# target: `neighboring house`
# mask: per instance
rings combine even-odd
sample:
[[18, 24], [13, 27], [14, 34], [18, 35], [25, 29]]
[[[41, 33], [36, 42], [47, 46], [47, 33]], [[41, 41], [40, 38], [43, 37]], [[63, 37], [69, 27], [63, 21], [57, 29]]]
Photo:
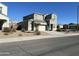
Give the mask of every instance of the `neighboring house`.
[[69, 29], [77, 29], [77, 24], [73, 23], [69, 23], [68, 26]]
[[17, 30], [22, 30], [24, 26], [23, 25], [23, 21], [22, 21], [18, 23], [17, 24]]
[[0, 30], [4, 29], [4, 27], [9, 27], [9, 19], [7, 15], [7, 11], [8, 13], [7, 8], [8, 10], [7, 6], [1, 3], [0, 4]]
[[67, 24], [65, 24], [63, 25], [63, 29], [77, 29], [77, 24], [71, 23]]
[[35, 24], [39, 24], [39, 30], [42, 31], [51, 31], [56, 30], [57, 26], [57, 16], [54, 14], [31, 14], [27, 16], [24, 16], [23, 19], [23, 26], [25, 30], [30, 31], [34, 31], [35, 29]]
[[63, 28], [63, 24], [59, 24], [59, 26], [62, 30]]

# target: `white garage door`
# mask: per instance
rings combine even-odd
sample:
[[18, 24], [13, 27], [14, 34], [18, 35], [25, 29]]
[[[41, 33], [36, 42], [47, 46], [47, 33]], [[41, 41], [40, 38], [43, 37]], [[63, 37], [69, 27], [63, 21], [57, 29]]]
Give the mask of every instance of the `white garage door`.
[[45, 31], [45, 26], [39, 26], [39, 31]]

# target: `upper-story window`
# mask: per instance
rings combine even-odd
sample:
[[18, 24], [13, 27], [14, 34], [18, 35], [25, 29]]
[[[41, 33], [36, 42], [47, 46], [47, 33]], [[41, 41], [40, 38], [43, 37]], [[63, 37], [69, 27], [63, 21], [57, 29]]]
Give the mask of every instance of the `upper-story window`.
[[0, 7], [0, 15], [2, 12], [2, 7]]

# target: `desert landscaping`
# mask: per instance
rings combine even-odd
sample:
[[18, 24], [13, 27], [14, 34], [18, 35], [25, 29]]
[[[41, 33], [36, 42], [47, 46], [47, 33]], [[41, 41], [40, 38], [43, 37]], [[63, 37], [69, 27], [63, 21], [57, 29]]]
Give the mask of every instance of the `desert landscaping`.
[[26, 37], [30, 36], [28, 37], [33, 36], [35, 36], [42, 35], [44, 36], [49, 35], [45, 32], [41, 31], [40, 34], [33, 31], [28, 31], [24, 32], [16, 30], [18, 31], [14, 32], [4, 32], [0, 31], [0, 38], [5, 38], [18, 37]]

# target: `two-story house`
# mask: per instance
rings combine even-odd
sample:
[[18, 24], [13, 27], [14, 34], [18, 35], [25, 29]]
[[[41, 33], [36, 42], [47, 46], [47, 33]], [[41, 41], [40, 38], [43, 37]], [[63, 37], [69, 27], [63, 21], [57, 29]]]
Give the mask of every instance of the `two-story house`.
[[39, 30], [42, 31], [51, 31], [56, 30], [57, 26], [57, 16], [54, 14], [39, 14], [33, 13], [35, 14], [31, 14], [23, 17], [23, 24], [24, 28], [28, 31], [34, 31], [35, 29], [35, 24], [39, 24]]

